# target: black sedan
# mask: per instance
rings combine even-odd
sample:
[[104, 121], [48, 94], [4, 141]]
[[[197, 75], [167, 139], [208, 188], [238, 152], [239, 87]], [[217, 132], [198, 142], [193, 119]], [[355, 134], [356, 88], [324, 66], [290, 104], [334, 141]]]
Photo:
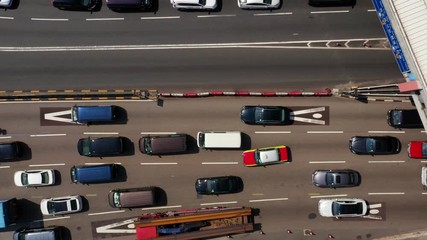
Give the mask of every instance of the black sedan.
[[109, 137], [93, 138], [89, 137], [87, 138], [83, 138], [78, 141], [77, 145], [77, 149], [80, 155], [84, 156], [93, 157], [97, 157], [110, 156], [119, 155], [123, 154], [124, 150], [123, 146], [124, 138], [122, 137]]
[[279, 125], [290, 124], [290, 110], [284, 107], [278, 106], [244, 106], [241, 110], [241, 119], [244, 123], [248, 124], [267, 125]]
[[196, 192], [201, 195], [217, 195], [222, 194], [237, 193], [243, 191], [243, 182], [241, 178], [236, 176], [221, 176], [219, 177], [201, 178], [197, 179], [195, 184]]
[[360, 174], [356, 171], [348, 169], [342, 169], [340, 170], [316, 170], [312, 175], [312, 181], [315, 186], [323, 188], [330, 188], [351, 187], [358, 186], [360, 183]]
[[351, 152], [355, 154], [366, 155], [381, 155], [396, 154], [400, 152], [401, 148], [401, 143], [397, 138], [389, 136], [355, 136], [350, 139], [349, 144], [349, 148]]

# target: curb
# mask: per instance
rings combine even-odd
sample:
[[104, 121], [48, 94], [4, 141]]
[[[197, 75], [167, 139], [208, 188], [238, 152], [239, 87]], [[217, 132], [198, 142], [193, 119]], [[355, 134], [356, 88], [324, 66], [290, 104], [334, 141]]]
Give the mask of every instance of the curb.
[[405, 103], [409, 103], [412, 101], [409, 99], [392, 99], [374, 98], [370, 97], [358, 99], [357, 98], [353, 96], [343, 95], [339, 95], [339, 97], [347, 98], [357, 100], [365, 101], [376, 102], [374, 101], [381, 102], [388, 102]]
[[159, 93], [159, 96], [164, 97], [178, 97], [193, 98], [199, 97], [222, 96], [251, 96], [272, 97], [295, 96], [299, 97], [300, 96], [304, 97], [311, 96], [315, 96], [319, 97], [324, 96], [333, 96], [331, 89], [327, 88], [324, 91], [312, 92], [290, 91], [292, 92], [274, 92], [270, 91], [262, 92], [238, 91], [213, 91], [197, 93], [198, 92], [176, 93]]

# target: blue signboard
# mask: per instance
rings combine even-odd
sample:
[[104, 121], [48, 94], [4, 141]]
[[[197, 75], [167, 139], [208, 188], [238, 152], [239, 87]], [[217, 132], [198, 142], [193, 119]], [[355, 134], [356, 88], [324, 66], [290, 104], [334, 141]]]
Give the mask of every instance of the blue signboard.
[[405, 73], [410, 71], [408, 65], [401, 48], [398, 40], [393, 29], [390, 21], [386, 11], [382, 2], [382, 0], [372, 0], [377, 12], [378, 17], [385, 32], [389, 40], [395, 58], [402, 73]]

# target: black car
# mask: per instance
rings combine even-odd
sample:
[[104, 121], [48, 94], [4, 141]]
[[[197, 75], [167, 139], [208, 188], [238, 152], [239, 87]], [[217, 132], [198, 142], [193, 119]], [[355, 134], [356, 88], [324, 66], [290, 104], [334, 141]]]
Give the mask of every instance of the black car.
[[420, 117], [418, 113], [417, 109], [393, 109], [388, 111], [387, 118], [387, 123], [391, 126], [395, 128], [423, 128], [423, 125]]
[[96, 157], [120, 155], [124, 152], [123, 146], [124, 138], [122, 137], [111, 137], [93, 138], [89, 137], [87, 138], [83, 138], [78, 140], [77, 147], [79, 154], [83, 156]]
[[52, 5], [57, 8], [63, 10], [74, 10], [91, 11], [96, 8], [99, 4], [101, 0], [52, 0]]
[[396, 154], [400, 152], [401, 148], [401, 143], [397, 138], [389, 136], [355, 136], [350, 139], [349, 144], [349, 148], [353, 154], [368, 155], [379, 155]]
[[5, 143], [0, 143], [0, 160], [15, 160], [19, 159], [22, 155], [22, 151], [19, 142], [9, 142]]
[[340, 170], [316, 170], [312, 175], [312, 181], [315, 186], [323, 188], [330, 188], [351, 187], [358, 186], [360, 183], [360, 174], [356, 171], [348, 169], [342, 169]]
[[200, 178], [196, 180], [195, 187], [197, 193], [203, 195], [217, 195], [222, 194], [237, 193], [243, 191], [243, 182], [241, 178], [236, 176], [219, 176], [221, 177]]
[[13, 240], [41, 240], [39, 239], [48, 240], [54, 240], [61, 239], [61, 231], [59, 227], [51, 226], [52, 227], [43, 228], [23, 229], [14, 232], [13, 236]]
[[286, 108], [279, 106], [244, 106], [241, 110], [241, 119], [244, 123], [248, 124], [267, 125], [273, 125], [290, 124], [290, 111]]

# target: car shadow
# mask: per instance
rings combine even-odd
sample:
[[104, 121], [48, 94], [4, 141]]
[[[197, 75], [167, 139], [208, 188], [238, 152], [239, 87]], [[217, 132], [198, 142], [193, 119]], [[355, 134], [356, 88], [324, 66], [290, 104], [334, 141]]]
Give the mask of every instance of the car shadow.
[[155, 187], [155, 190], [154, 190], [157, 197], [156, 207], [157, 206], [167, 206], [168, 202], [168, 200], [167, 195], [165, 190], [159, 187]]
[[187, 150], [186, 154], [195, 154], [200, 152], [200, 150], [198, 146], [197, 147], [197, 142], [196, 138], [192, 137], [194, 136], [188, 135], [187, 136]]
[[288, 147], [286, 147], [288, 156], [288, 161], [286, 162], [292, 162], [292, 152], [290, 148], [291, 147], [286, 146]]
[[28, 144], [27, 144], [23, 142], [18, 142], [20, 148], [22, 153], [21, 152], [21, 156], [16, 160], [21, 161], [28, 160], [32, 159], [32, 151]]
[[135, 145], [130, 139], [126, 137], [122, 137], [123, 139], [123, 153], [118, 156], [130, 156], [135, 155]]
[[88, 212], [90, 209], [90, 205], [88, 199], [84, 196], [80, 195], [82, 200], [82, 211], [80, 212]]
[[251, 139], [249, 135], [243, 132], [241, 132], [242, 141], [241, 143], [241, 147], [242, 148], [238, 149], [243, 151], [251, 149]]
[[140, 9], [136, 8], [109, 8], [111, 11], [119, 13], [149, 13], [151, 12], [155, 14], [158, 12], [159, 8], [159, 1], [157, 0], [155, 1], [153, 1], [152, 6], [149, 8], [144, 8]]
[[71, 231], [67, 228], [63, 226], [58, 226], [58, 227], [60, 231], [61, 238], [59, 239], [64, 240], [72, 240], [72, 238]]
[[309, 5], [313, 7], [342, 7], [351, 6], [353, 9], [357, 2], [357, 0], [347, 0], [349, 1], [344, 0], [338, 1], [309, 1]]
[[125, 167], [119, 164], [116, 165], [117, 169], [117, 176], [115, 181], [113, 182], [126, 182], [127, 180], [127, 172]]
[[56, 170], [54, 170], [55, 177], [55, 181], [54, 186], [57, 186], [61, 185], [62, 181], [62, 177], [60, 171]]

